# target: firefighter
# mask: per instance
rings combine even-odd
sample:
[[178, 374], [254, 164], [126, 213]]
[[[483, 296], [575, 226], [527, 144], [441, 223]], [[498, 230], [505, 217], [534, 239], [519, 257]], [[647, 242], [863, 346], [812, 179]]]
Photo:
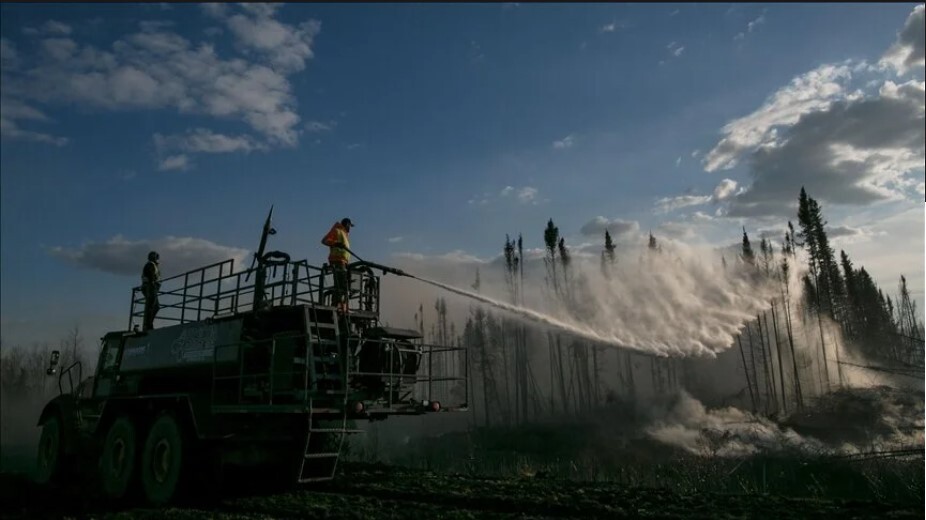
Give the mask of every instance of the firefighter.
[[334, 277], [334, 301], [339, 313], [346, 313], [348, 309], [348, 277], [347, 266], [350, 261], [349, 245], [349, 231], [354, 226], [350, 218], [344, 218], [340, 221], [335, 223], [322, 240], [322, 244], [330, 248], [328, 262], [332, 266]]
[[146, 331], [153, 329], [153, 320], [160, 307], [158, 297], [160, 287], [159, 254], [152, 250], [148, 255], [148, 260], [143, 268], [142, 279], [142, 292], [144, 296], [145, 302], [143, 325], [143, 330]]

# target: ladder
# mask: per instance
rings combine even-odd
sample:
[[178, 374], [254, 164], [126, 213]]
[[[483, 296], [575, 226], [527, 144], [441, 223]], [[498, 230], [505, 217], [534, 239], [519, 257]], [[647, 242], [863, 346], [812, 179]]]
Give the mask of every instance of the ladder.
[[[360, 430], [347, 428], [349, 391], [348, 386], [349, 365], [346, 358], [348, 352], [341, 353], [338, 317], [334, 310], [315, 307], [309, 312], [315, 315], [310, 321], [308, 376], [306, 392], [308, 413], [306, 439], [298, 475], [298, 483], [305, 483], [332, 480], [336, 472], [338, 460], [347, 434], [364, 433]], [[326, 395], [335, 398], [340, 397], [340, 406], [337, 410], [316, 408], [314, 395]], [[333, 426], [323, 426], [321, 420], [336, 422]]]

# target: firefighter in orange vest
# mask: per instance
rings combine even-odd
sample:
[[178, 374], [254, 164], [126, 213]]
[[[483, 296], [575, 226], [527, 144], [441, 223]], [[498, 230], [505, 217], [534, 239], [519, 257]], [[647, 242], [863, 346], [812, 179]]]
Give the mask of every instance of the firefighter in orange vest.
[[344, 313], [348, 311], [348, 279], [347, 266], [350, 261], [349, 245], [349, 230], [354, 226], [349, 218], [344, 218], [340, 222], [336, 222], [322, 240], [322, 244], [330, 248], [328, 263], [332, 266], [334, 277], [334, 302], [339, 312]]

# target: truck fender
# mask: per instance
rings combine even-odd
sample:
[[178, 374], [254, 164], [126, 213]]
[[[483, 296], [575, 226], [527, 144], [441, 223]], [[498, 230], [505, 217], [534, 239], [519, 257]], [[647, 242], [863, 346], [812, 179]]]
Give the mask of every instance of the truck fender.
[[77, 442], [77, 437], [76, 404], [76, 400], [74, 396], [70, 394], [63, 394], [54, 398], [45, 405], [37, 422], [37, 426], [43, 426], [46, 421], [51, 417], [55, 415], [60, 415], [61, 421], [64, 453], [69, 454], [73, 453]]

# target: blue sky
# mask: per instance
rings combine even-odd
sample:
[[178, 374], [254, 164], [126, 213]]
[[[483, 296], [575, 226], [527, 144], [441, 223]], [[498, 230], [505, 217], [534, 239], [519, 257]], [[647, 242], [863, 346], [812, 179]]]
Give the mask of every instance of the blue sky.
[[351, 239], [360, 255], [386, 263], [409, 253], [478, 261], [499, 254], [505, 233], [524, 232], [528, 247], [541, 247], [543, 225], [551, 216], [576, 250], [593, 249], [605, 227], [628, 243], [651, 230], [660, 237], [720, 245], [738, 241], [740, 226], [779, 237], [802, 183], [819, 200], [841, 246], [891, 291], [903, 271], [921, 302], [923, 287], [923, 119], [923, 8], [912, 3], [856, 5], [669, 4], [647, 5], [603, 4], [268, 5], [212, 7], [207, 5], [0, 5], [3, 59], [2, 84], [0, 303], [4, 343], [56, 339], [61, 329], [79, 322], [91, 329], [124, 325], [128, 296], [149, 247], [160, 247], [166, 272], [233, 255], [242, 260], [255, 245], [268, 205], [276, 206], [274, 247], [321, 264], [326, 253], [317, 242], [334, 220], [348, 215], [358, 224]]

